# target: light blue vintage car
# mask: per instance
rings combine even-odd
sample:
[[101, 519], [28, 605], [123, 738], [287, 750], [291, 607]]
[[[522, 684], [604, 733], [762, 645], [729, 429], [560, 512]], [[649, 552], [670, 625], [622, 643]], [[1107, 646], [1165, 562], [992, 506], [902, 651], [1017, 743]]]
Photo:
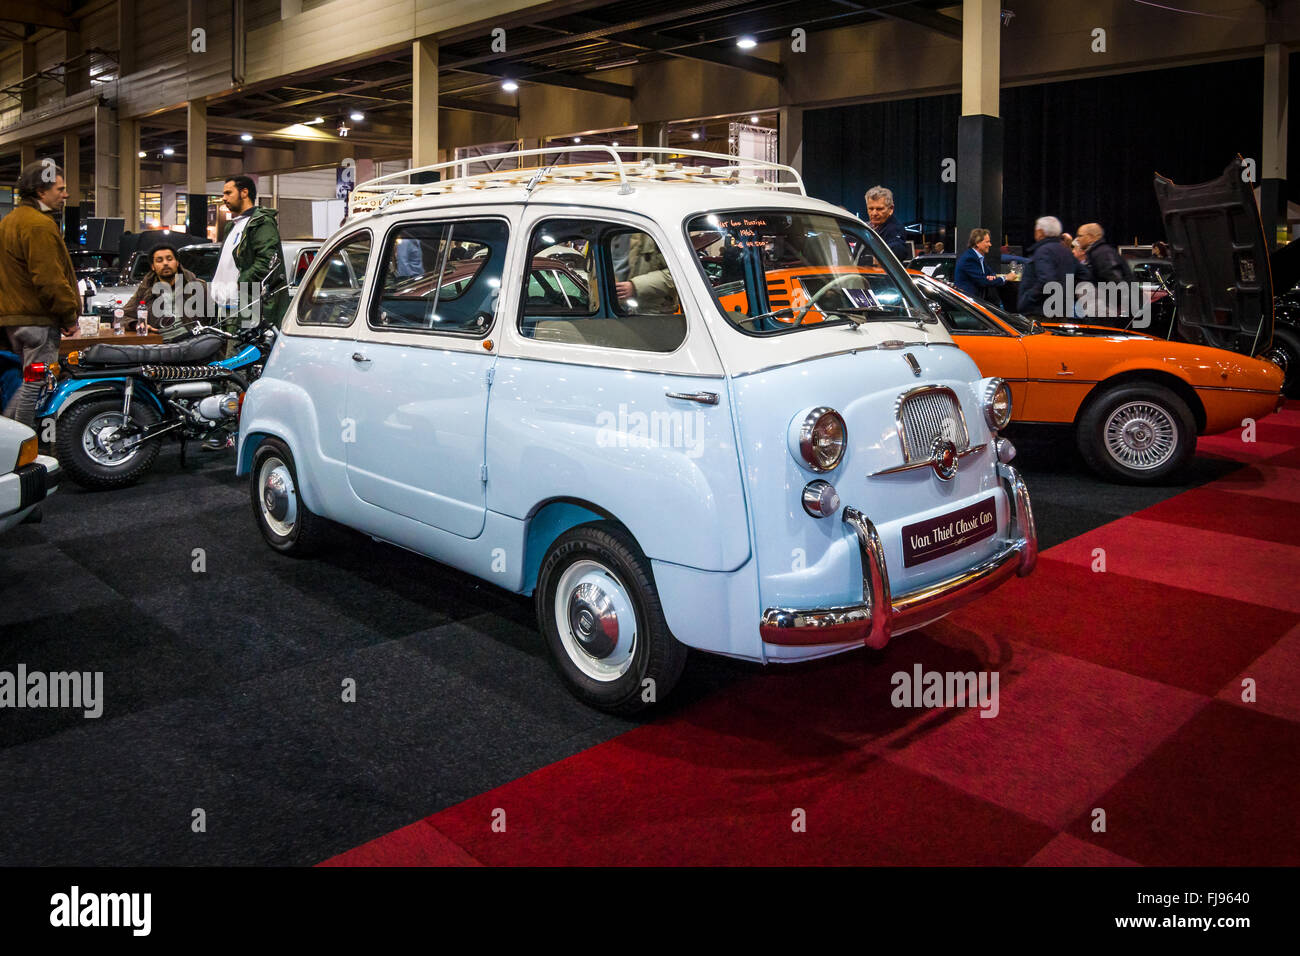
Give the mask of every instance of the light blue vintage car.
[[891, 635], [918, 628], [1034, 566], [1037, 544], [1029, 497], [998, 431], [1011, 417], [1009, 388], [999, 379], [984, 379], [935, 318], [896, 260], [861, 221], [804, 194], [796, 173], [785, 166], [677, 151], [671, 159], [608, 149], [608, 160], [465, 177], [450, 164], [359, 185], [346, 223], [323, 247], [298, 290], [264, 373], [248, 390], [240, 422], [238, 473], [251, 475], [252, 508], [267, 543], [288, 555], [311, 552], [327, 518], [534, 597], [541, 630], [565, 681], [582, 700], [626, 714], [663, 699], [680, 675], [688, 647], [761, 662], [791, 662], [887, 643]]

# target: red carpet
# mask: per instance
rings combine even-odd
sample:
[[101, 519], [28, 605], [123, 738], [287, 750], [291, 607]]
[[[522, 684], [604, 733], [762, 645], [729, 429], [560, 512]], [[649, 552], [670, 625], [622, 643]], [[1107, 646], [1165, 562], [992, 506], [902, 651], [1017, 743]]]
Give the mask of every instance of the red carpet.
[[[1233, 434], [1203, 441], [1200, 452], [1250, 463], [1229, 475], [1044, 552], [1038, 571], [937, 624], [893, 642], [882, 654], [862, 653], [747, 678], [680, 713], [642, 727], [328, 860], [322, 865], [745, 865], [1115, 865], [1300, 864], [1300, 832], [1293, 824], [1300, 791], [1300, 548], [1300, 413], [1287, 411], [1260, 425], [1253, 445]], [[999, 675], [998, 715], [987, 720], [975, 709], [893, 708], [891, 675], [919, 664], [926, 671], [993, 671]], [[1093, 830], [1098, 809], [1105, 812], [1105, 832]], [[1258, 699], [1241, 700], [1247, 677]]]

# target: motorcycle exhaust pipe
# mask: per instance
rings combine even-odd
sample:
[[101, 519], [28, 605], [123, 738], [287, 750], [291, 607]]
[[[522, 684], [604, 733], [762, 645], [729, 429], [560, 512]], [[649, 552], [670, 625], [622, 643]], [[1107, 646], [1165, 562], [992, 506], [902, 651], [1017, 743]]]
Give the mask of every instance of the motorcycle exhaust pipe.
[[168, 399], [186, 399], [201, 398], [212, 395], [215, 391], [216, 387], [215, 383], [199, 381], [197, 382], [185, 382], [164, 386], [161, 390], [161, 394]]

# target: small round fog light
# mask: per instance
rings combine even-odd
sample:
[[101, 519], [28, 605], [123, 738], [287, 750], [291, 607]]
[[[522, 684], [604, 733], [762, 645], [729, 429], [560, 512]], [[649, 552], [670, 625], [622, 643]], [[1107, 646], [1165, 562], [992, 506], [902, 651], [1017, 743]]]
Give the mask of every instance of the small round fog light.
[[818, 518], [823, 518], [834, 514], [840, 507], [840, 499], [833, 485], [824, 480], [814, 480], [806, 485], [802, 493], [802, 502], [804, 510], [811, 516]]
[[1004, 438], [998, 438], [995, 443], [996, 454], [999, 461], [1003, 463], [1008, 463], [1013, 460], [1016, 454], [1016, 450], [1010, 441]]

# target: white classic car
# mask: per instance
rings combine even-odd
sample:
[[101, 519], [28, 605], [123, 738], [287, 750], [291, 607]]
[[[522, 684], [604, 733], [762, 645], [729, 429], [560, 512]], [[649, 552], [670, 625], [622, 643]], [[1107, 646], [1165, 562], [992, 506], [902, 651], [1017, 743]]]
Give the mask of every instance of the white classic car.
[[39, 454], [37, 434], [30, 428], [9, 418], [0, 417], [0, 470], [0, 508], [0, 532], [6, 531], [23, 521], [40, 502], [57, 488], [61, 475], [58, 460]]
[[[862, 221], [807, 195], [790, 167], [707, 154], [608, 148], [610, 161], [458, 177], [453, 163], [360, 184], [352, 195], [352, 216], [323, 246], [295, 295], [263, 374], [247, 391], [241, 419], [237, 470], [250, 476], [253, 514], [269, 546], [289, 554], [310, 552], [326, 517], [535, 598], [539, 626], [563, 679], [582, 700], [624, 714], [663, 699], [680, 674], [689, 647], [765, 663], [803, 660], [885, 643], [1034, 568], [1037, 546], [1028, 492], [1009, 462], [1015, 451], [997, 433], [1010, 418], [1010, 389], [999, 379], [984, 379], [938, 321], [897, 260]], [[417, 184], [406, 177], [432, 171], [454, 178]]]

